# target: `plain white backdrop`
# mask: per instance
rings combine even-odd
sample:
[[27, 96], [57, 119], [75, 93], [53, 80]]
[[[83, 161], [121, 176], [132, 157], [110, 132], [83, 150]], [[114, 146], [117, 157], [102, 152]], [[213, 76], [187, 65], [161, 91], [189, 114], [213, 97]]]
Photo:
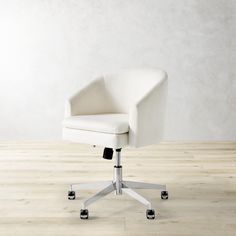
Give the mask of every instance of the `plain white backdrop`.
[[236, 0], [6, 0], [0, 0], [0, 139], [4, 140], [31, 139], [39, 140], [46, 139], [61, 139], [61, 122], [63, 118], [65, 99], [80, 87], [87, 83], [96, 76], [104, 73], [118, 71], [123, 68], [144, 67], [157, 67], [166, 70], [169, 76], [169, 90], [168, 109], [165, 140], [236, 140], [236, 4]]

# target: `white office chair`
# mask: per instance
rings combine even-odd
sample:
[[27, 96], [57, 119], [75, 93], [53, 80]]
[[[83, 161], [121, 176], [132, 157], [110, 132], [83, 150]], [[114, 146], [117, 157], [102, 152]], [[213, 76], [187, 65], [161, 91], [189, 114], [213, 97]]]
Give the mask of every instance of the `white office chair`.
[[102, 76], [80, 90], [66, 102], [66, 107], [65, 118], [63, 122], [63, 139], [75, 142], [97, 145], [105, 147], [103, 155], [104, 159], [112, 159], [113, 149], [116, 151], [116, 163], [114, 167], [114, 176], [113, 181], [98, 182], [94, 183], [72, 184], [68, 192], [68, 199], [73, 200], [76, 196], [75, 190], [84, 189], [103, 188], [102, 190], [84, 202], [80, 214], [81, 219], [88, 219], [88, 206], [113, 191], [117, 194], [125, 193], [132, 197], [146, 206], [146, 217], [149, 219], [155, 219], [155, 212], [152, 208], [151, 203], [132, 189], [157, 189], [161, 190], [161, 199], [168, 199], [168, 193], [165, 185], [128, 181], [124, 181], [122, 177], [121, 154], [121, 149], [126, 146], [135, 147], [139, 147], [158, 143], [161, 140], [163, 132], [165, 107], [167, 90], [167, 75], [164, 71], [156, 69], [136, 69], [122, 72], [118, 74]]

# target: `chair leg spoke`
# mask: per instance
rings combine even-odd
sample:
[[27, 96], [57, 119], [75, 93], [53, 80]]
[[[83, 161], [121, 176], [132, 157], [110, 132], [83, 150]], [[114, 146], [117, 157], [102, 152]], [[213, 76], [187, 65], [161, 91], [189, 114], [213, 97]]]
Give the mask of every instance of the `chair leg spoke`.
[[111, 184], [102, 190], [100, 191], [96, 194], [86, 200], [82, 205], [82, 209], [85, 209], [90, 205], [96, 201], [102, 198], [103, 197], [104, 197], [113, 191], [114, 191], [114, 187], [113, 183]]

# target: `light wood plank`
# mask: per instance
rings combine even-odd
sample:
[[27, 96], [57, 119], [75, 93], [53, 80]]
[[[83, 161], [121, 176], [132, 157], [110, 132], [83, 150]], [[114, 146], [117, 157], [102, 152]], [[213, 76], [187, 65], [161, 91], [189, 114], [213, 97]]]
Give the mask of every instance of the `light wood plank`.
[[91, 190], [80, 191], [80, 197], [75, 201], [68, 201], [66, 196], [69, 183], [112, 179], [114, 162], [101, 159], [102, 148], [78, 144], [57, 141], [53, 142], [32, 142], [26, 141], [0, 142], [0, 236], [17, 235], [21, 236], [64, 235], [78, 235], [82, 236], [101, 235], [118, 236], [169, 235], [182, 236], [186, 235], [229, 236], [235, 235], [236, 227], [236, 142], [165, 142], [159, 145], [137, 149], [124, 149], [122, 160], [124, 179], [166, 184], [170, 194], [169, 201], [160, 201], [159, 192], [154, 190], [140, 190], [138, 191], [152, 201], [154, 206], [159, 213], [157, 220], [149, 221], [145, 219], [145, 208], [125, 195], [119, 196], [110, 195], [91, 206], [90, 211], [91, 218], [87, 221], [79, 220], [80, 202], [95, 192]]

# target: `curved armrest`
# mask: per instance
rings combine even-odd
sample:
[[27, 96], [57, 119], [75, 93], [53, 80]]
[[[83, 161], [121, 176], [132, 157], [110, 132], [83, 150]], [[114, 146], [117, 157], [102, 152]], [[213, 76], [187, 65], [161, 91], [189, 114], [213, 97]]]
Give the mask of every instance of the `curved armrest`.
[[129, 114], [129, 123], [130, 127], [129, 136], [129, 140], [130, 146], [139, 147], [153, 144], [158, 143], [161, 139], [163, 135], [164, 125], [165, 112], [167, 91], [167, 74], [160, 82], [159, 82], [139, 101], [135, 105], [131, 107]]
[[98, 78], [87, 85], [83, 88], [79, 90], [79, 91], [66, 101], [65, 117], [73, 116], [78, 115], [88, 115], [95, 114], [106, 113], [108, 108], [110, 107], [106, 106], [108, 100], [104, 82], [104, 78]]

